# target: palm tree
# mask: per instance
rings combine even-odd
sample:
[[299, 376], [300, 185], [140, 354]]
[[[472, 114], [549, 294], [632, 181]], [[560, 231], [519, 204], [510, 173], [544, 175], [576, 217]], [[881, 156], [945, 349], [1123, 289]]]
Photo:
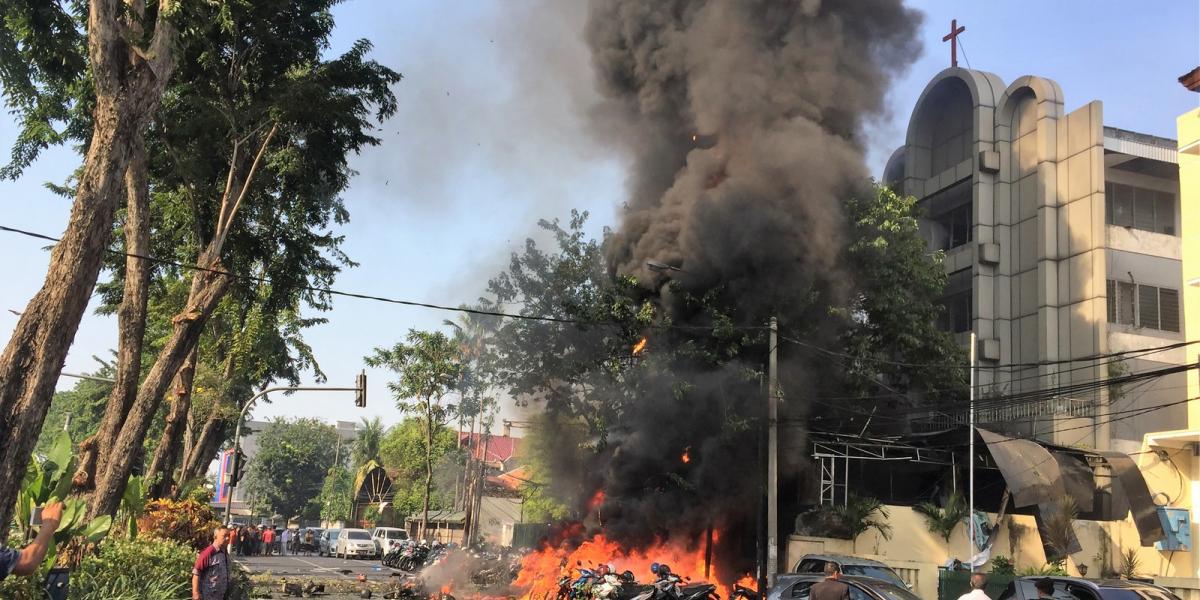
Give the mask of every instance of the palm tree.
[[363, 417], [361, 426], [358, 430], [354, 444], [353, 459], [355, 469], [371, 460], [379, 461], [379, 456], [381, 441], [384, 434], [384, 429], [380, 416], [369, 419]]
[[954, 491], [950, 496], [944, 508], [929, 502], [920, 503], [913, 509], [924, 516], [931, 532], [938, 534], [948, 543], [958, 523], [967, 517], [968, 513], [967, 507], [960, 492]]
[[871, 529], [875, 529], [886, 541], [891, 539], [892, 528], [887, 522], [889, 515], [883, 503], [878, 498], [859, 496], [852, 494], [847, 498], [846, 505], [836, 509], [843, 523], [848, 529], [856, 549], [856, 541], [858, 536]]
[[1042, 536], [1045, 544], [1053, 555], [1047, 557], [1051, 563], [1063, 561], [1073, 551], [1079, 550], [1073, 530], [1073, 523], [1078, 515], [1078, 505], [1072, 496], [1066, 494], [1052, 504], [1049, 510], [1043, 512]]

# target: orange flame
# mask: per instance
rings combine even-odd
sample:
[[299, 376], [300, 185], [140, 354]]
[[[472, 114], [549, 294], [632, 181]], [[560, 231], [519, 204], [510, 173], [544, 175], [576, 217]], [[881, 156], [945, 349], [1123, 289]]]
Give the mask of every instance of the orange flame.
[[[564, 576], [577, 577], [579, 568], [593, 569], [600, 564], [609, 564], [617, 574], [629, 569], [641, 582], [651, 579], [650, 565], [655, 562], [669, 565], [674, 573], [693, 582], [705, 581], [705, 554], [703, 543], [692, 549], [685, 544], [673, 541], [660, 542], [642, 550], [632, 550], [626, 548], [599, 533], [572, 549], [563, 544], [557, 547], [547, 546], [526, 556], [514, 586], [521, 589], [524, 600], [538, 600], [557, 595], [558, 579]], [[729, 598], [733, 588], [732, 582], [714, 582], [723, 598]]]
[[747, 588], [757, 592], [758, 582], [751, 573], [746, 573], [737, 581], [735, 585]]
[[691, 448], [689, 445], [685, 449], [681, 457], [681, 459], [684, 464], [687, 464], [691, 462], [690, 452]]
[[641, 353], [645, 349], [648, 342], [648, 337], [643, 337], [632, 347], [632, 354], [635, 356]]

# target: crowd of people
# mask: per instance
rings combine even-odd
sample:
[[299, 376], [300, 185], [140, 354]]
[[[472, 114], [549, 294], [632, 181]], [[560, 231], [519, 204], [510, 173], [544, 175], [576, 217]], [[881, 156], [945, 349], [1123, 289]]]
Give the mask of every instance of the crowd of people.
[[244, 556], [269, 556], [278, 551], [275, 543], [277, 534], [274, 527], [267, 525], [254, 526], [249, 524], [231, 528], [227, 537], [227, 553]]

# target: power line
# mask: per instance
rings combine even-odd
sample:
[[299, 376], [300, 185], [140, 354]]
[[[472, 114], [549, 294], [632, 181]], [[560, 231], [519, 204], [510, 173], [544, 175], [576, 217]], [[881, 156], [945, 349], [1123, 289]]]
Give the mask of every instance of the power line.
[[[1194, 344], [1200, 343], [1200, 339], [1191, 341], [1179, 342], [1151, 348], [1120, 351], [1112, 353], [1098, 354], [1075, 358], [1058, 360], [1020, 363], [1010, 363], [1005, 365], [985, 366], [976, 365], [976, 369], [1019, 369], [1032, 368], [1126, 356], [1133, 354], [1152, 353], [1184, 347]], [[915, 363], [878, 358], [854, 356], [843, 352], [828, 349], [814, 344], [790, 337], [781, 335], [780, 339], [827, 354], [852, 360], [906, 367], [960, 368], [965, 370], [968, 365], [957, 363]], [[1091, 368], [1099, 365], [1090, 365], [1082, 368]]]
[[[1087, 365], [1024, 377], [1012, 378], [1001, 381], [994, 381], [990, 383], [980, 383], [975, 386], [975, 390], [982, 390], [993, 389], [999, 386], [1009, 386], [1019, 382], [1037, 380], [1053, 377], [1060, 377], [1068, 373], [1091, 369], [1098, 369], [1107, 365], [1122, 363], [1124, 359], [1140, 358], [1193, 343], [1198, 343], [1194, 341], [1147, 349], [1124, 352], [1138, 354], [1126, 354], [1120, 358], [1097, 364]], [[887, 393], [850, 395], [830, 396], [821, 396], [817, 398], [828, 400], [888, 399], [896, 398], [898, 393]], [[911, 390], [912, 394], [925, 395], [943, 392], [959, 392], [971, 389], [968, 385], [954, 388], [935, 388], [916, 390]], [[838, 362], [843, 368], [847, 368], [845, 363]], [[1098, 378], [1090, 381], [1097, 381], [1102, 378]]]
[[[1181, 365], [1129, 374], [1121, 376], [1092, 380], [1080, 383], [1014, 394], [1002, 395], [976, 400], [976, 411], [996, 408], [1006, 408], [1038, 403], [1063, 397], [1077, 396], [1115, 385], [1145, 383], [1156, 378], [1200, 368], [1200, 364], [1189, 363]], [[884, 411], [867, 412], [850, 407], [821, 401], [821, 397], [814, 397], [809, 400], [833, 409], [863, 416], [887, 420], [904, 421], [904, 417], [934, 412], [950, 412], [967, 408], [971, 404], [967, 401], [956, 401]]]

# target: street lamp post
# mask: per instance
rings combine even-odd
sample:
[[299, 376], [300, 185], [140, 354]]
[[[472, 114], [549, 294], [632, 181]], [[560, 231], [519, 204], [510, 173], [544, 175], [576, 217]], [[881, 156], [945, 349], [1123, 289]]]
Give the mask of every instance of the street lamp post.
[[[248, 411], [258, 399], [271, 392], [284, 391], [352, 391], [357, 393], [359, 398], [365, 400], [366, 386], [366, 379], [365, 374], [361, 374], [356, 378], [357, 387], [308, 387], [284, 386], [267, 388], [257, 393], [243, 405], [236, 424], [233, 442], [233, 460], [236, 465], [243, 421]], [[231, 512], [233, 493], [237, 483], [233, 479], [233, 473], [229, 473], [230, 477], [226, 500], [224, 524], [228, 527], [232, 522], [232, 516]], [[239, 472], [242, 465], [239, 465]]]

